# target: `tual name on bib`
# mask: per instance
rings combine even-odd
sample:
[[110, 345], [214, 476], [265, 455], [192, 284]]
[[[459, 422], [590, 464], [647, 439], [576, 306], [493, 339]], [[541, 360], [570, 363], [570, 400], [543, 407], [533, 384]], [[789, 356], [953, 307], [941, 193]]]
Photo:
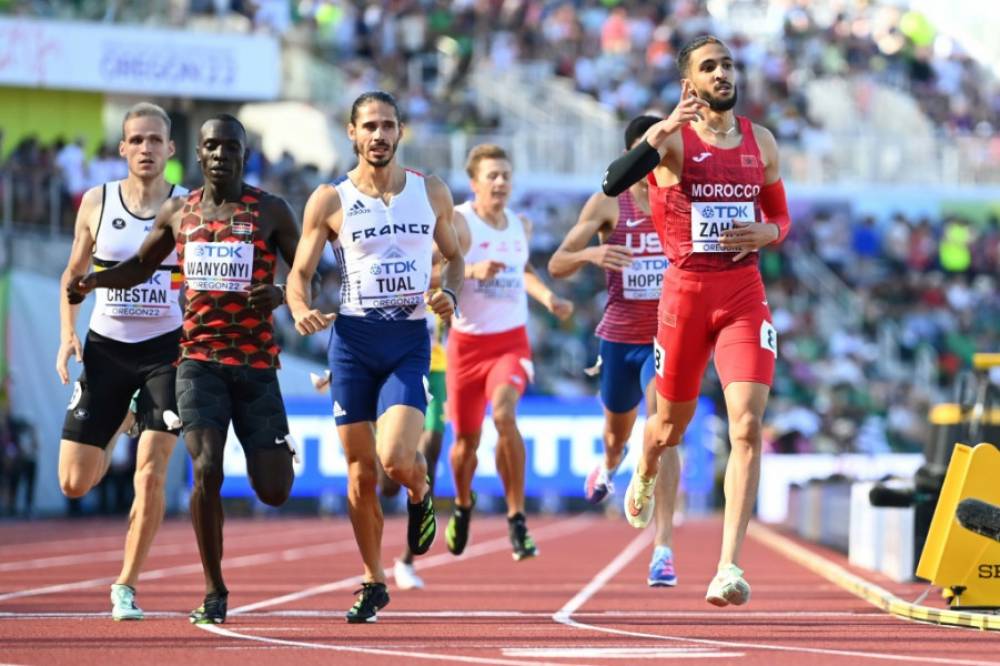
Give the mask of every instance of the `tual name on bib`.
[[359, 271], [358, 278], [359, 295], [362, 306], [368, 308], [376, 308], [412, 305], [423, 301], [423, 294], [429, 284], [429, 275], [418, 269], [416, 260], [405, 258], [394, 258], [392, 259], [376, 259], [370, 262], [366, 270]]

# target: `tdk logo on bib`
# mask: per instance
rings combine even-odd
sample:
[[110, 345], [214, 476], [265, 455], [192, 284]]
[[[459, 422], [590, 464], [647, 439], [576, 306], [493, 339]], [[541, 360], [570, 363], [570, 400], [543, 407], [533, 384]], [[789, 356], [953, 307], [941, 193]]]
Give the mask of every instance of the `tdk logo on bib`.
[[242, 259], [245, 244], [239, 243], [218, 243], [214, 244], [202, 243], [198, 243], [195, 248], [196, 257], [210, 259], [222, 259], [233, 258]]
[[722, 234], [738, 225], [754, 223], [756, 221], [754, 204], [749, 202], [744, 203], [736, 202], [691, 202], [691, 239], [693, 252], [732, 252], [736, 250], [724, 249], [720, 244], [720, 238]]
[[418, 270], [417, 269], [415, 260], [407, 260], [405, 261], [392, 261], [372, 264], [370, 270], [373, 275], [396, 275]]

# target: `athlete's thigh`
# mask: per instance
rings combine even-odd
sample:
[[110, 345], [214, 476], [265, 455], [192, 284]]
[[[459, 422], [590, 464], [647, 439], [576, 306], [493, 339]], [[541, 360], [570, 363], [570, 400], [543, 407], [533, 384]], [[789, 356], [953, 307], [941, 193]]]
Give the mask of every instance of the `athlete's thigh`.
[[170, 458], [177, 441], [177, 436], [171, 433], [153, 430], [145, 430], [140, 436], [136, 452], [136, 473], [148, 472], [162, 477], [166, 475]]
[[163, 432], [170, 432], [164, 420], [164, 412], [168, 410], [178, 414], [176, 391], [176, 363], [180, 330], [159, 337], [156, 341], [155, 351], [152, 351], [140, 366], [141, 386], [137, 402], [137, 419], [142, 429]]
[[188, 434], [198, 430], [207, 429], [221, 432], [224, 441], [232, 416], [232, 404], [231, 387], [226, 374], [226, 368], [220, 364], [188, 359], [184, 359], [179, 364], [176, 374], [176, 396], [178, 408], [189, 450], [191, 449]]
[[476, 359], [456, 352], [449, 342], [448, 353], [448, 366], [446, 372], [446, 389], [448, 397], [446, 405], [447, 416], [458, 436], [476, 432], [481, 429], [488, 399], [486, 391], [486, 377], [489, 367]]
[[710, 326], [710, 316], [698, 283], [689, 280], [675, 279], [669, 271], [665, 278], [658, 313], [657, 335], [654, 341], [654, 363], [657, 392], [670, 401], [685, 402], [695, 399], [699, 393], [701, 380], [708, 362], [714, 340]]
[[608, 341], [601, 339], [599, 345], [601, 362], [600, 371], [600, 395], [602, 403], [608, 412], [619, 414], [629, 413], [636, 408], [642, 398], [642, 388], [640, 384], [640, 368], [629, 358], [630, 352], [636, 345]]
[[117, 431], [127, 413], [131, 397], [139, 385], [139, 378], [131, 359], [127, 357], [128, 344], [89, 335], [84, 350], [83, 369], [74, 386], [73, 393], [67, 407], [62, 434], [63, 440], [101, 448], [105, 448]]
[[406, 355], [398, 358], [381, 383], [378, 390], [376, 418], [380, 423], [385, 412], [396, 405], [410, 407], [419, 412], [422, 420], [427, 407], [430, 396], [428, 379], [429, 369], [429, 349], [426, 354], [421, 346], [417, 346]]
[[415, 407], [402, 404], [396, 404], [389, 407], [379, 418], [376, 425], [376, 448], [379, 459], [384, 463], [395, 460], [401, 457], [407, 460], [412, 459], [416, 451], [422, 431], [423, 413]]
[[715, 349], [715, 364], [723, 388], [734, 382], [750, 382], [772, 386], [777, 353], [777, 333], [771, 322], [771, 314], [765, 298], [762, 285], [748, 285], [736, 302], [731, 304], [732, 314], [726, 318], [718, 333]]
[[445, 425], [444, 409], [447, 399], [445, 371], [441, 370], [433, 370], [429, 373], [428, 380], [430, 399], [427, 407], [423, 430], [436, 433], [443, 433]]
[[262, 369], [240, 366], [231, 368], [234, 376], [233, 387], [233, 423], [234, 431], [249, 459], [251, 452], [279, 451], [281, 455], [276, 454], [275, 459], [283, 459], [282, 455], [288, 458], [287, 464], [291, 466], [291, 458], [286, 438], [289, 432], [287, 418], [276, 370], [272, 368]]

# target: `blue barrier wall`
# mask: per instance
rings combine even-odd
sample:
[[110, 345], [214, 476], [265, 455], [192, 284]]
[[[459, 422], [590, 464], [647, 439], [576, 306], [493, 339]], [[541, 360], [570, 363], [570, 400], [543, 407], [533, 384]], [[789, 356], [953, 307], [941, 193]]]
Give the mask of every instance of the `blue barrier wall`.
[[[531, 497], [553, 496], [562, 498], [583, 496], [583, 480], [603, 454], [603, 412], [597, 398], [565, 399], [526, 395], [519, 407], [517, 420], [526, 445], [526, 494]], [[317, 497], [328, 494], [345, 495], [347, 466], [331, 415], [329, 397], [287, 399], [290, 429], [299, 446], [300, 463], [296, 465], [293, 497]], [[682, 447], [685, 464], [683, 483], [688, 496], [710, 493], [713, 479], [712, 437], [708, 417], [714, 412], [711, 402], [702, 398]], [[491, 421], [487, 418], [484, 427], [474, 488], [481, 495], [503, 496], [502, 486], [495, 467], [494, 454], [497, 436]], [[253, 495], [246, 477], [245, 459], [231, 430], [225, 455], [223, 496], [248, 497]], [[641, 448], [643, 419], [641, 415], [634, 426], [629, 453], [615, 480], [623, 492]], [[435, 495], [447, 497], [454, 494], [448, 454], [452, 437], [448, 428], [438, 469]]]

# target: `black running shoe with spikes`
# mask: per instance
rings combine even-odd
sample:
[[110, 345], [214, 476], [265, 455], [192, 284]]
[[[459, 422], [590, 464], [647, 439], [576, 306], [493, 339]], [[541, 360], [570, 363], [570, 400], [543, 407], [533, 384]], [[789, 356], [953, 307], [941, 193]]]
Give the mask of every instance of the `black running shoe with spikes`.
[[202, 606], [194, 610], [189, 614], [190, 622], [194, 624], [221, 624], [225, 622], [227, 613], [228, 603], [228, 592], [222, 593], [211, 593], [205, 596]]
[[346, 622], [351, 623], [373, 623], [377, 621], [377, 611], [385, 607], [390, 600], [386, 585], [382, 583], [372, 582], [364, 582], [359, 590], [355, 590], [354, 594], [361, 594], [346, 615]]
[[516, 561], [537, 556], [538, 550], [532, 538], [528, 533], [525, 516], [521, 512], [508, 519], [509, 536], [512, 546], [512, 557]]
[[447, 525], [445, 537], [448, 550], [454, 555], [460, 555], [464, 550], [468, 542], [471, 516], [476, 503], [476, 493], [472, 492], [472, 504], [468, 507], [461, 507], [456, 505]]
[[436, 536], [436, 519], [432, 494], [429, 489], [423, 500], [416, 504], [407, 502], [408, 515], [407, 540], [410, 552], [415, 555], [425, 554], [430, 548]]

